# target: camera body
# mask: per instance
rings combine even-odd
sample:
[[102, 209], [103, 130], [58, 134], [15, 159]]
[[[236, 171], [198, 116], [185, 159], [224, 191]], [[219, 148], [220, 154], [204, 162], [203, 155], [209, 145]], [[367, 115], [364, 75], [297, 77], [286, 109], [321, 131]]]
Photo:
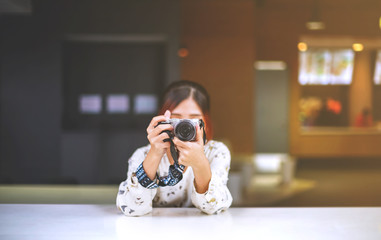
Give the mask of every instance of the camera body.
[[194, 141], [196, 137], [197, 129], [196, 131], [196, 126], [198, 125], [203, 128], [203, 121], [200, 119], [180, 119], [174, 118], [166, 121], [160, 122], [158, 123], [161, 124], [171, 124], [173, 127], [173, 131], [169, 132], [170, 137], [171, 136], [175, 136], [181, 140], [182, 141]]

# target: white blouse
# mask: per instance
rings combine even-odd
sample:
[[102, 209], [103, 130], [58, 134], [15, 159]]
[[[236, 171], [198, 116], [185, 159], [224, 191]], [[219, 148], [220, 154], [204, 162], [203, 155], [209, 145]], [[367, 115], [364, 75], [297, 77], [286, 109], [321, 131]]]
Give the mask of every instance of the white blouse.
[[[175, 186], [168, 186], [151, 189], [145, 188], [139, 183], [135, 173], [138, 167], [146, 157], [150, 149], [150, 145], [142, 147], [136, 150], [129, 160], [127, 179], [120, 184], [116, 202], [117, 207], [127, 216], [140, 216], [151, 212], [153, 207], [190, 207], [192, 204], [203, 212], [210, 214], [218, 213], [229, 208], [232, 203], [232, 197], [227, 187], [228, 175], [231, 157], [229, 149], [221, 142], [211, 140], [207, 142], [204, 147], [205, 155], [209, 161], [211, 169], [212, 175], [207, 192], [201, 194], [196, 192], [194, 185], [194, 176], [192, 168], [188, 167], [183, 175], [183, 179]], [[158, 167], [158, 174], [160, 177], [168, 175], [168, 171], [170, 164], [168, 157], [165, 153]]]

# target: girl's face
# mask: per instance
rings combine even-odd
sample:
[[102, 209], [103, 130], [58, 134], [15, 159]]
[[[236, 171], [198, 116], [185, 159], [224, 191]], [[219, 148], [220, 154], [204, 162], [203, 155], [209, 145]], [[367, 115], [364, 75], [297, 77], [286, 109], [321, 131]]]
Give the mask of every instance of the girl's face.
[[201, 109], [195, 101], [190, 97], [181, 102], [178, 106], [173, 109], [171, 114], [171, 118], [186, 119], [202, 119], [204, 122], [204, 116]]

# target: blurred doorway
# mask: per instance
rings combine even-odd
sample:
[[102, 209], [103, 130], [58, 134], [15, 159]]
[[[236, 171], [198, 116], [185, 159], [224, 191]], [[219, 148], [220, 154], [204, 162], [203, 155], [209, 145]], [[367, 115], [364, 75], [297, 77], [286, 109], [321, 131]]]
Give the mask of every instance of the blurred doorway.
[[288, 81], [288, 70], [256, 70], [255, 75], [255, 116], [256, 118], [254, 131], [255, 141], [255, 150], [259, 153], [289, 153], [288, 132], [288, 124], [289, 126], [288, 117], [289, 104]]

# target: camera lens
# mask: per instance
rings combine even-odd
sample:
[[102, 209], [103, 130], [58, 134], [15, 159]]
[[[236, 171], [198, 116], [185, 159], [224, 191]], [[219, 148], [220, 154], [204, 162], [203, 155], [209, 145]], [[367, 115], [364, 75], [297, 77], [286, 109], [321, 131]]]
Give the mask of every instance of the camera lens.
[[184, 120], [183, 120], [176, 126], [175, 130], [175, 134], [180, 140], [185, 141], [189, 141], [194, 140], [196, 134], [196, 130], [192, 123], [190, 121]]

